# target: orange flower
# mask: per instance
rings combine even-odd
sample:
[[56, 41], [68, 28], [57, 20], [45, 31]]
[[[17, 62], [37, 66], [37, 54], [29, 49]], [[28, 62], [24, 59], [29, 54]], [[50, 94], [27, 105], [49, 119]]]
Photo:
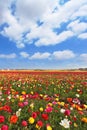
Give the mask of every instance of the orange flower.
[[12, 115], [10, 119], [10, 123], [16, 124], [15, 123], [17, 122], [18, 118], [16, 115]]
[[3, 107], [0, 107], [1, 112], [3, 109]]
[[87, 118], [85, 117], [84, 117], [80, 120], [83, 122], [87, 123]]
[[69, 102], [72, 102], [72, 98], [67, 98], [68, 103]]

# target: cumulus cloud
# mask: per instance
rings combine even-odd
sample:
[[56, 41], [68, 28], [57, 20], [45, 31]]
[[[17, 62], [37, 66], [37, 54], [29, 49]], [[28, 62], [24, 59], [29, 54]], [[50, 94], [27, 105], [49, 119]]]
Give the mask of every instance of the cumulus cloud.
[[26, 52], [20, 52], [20, 55], [24, 58], [28, 58], [29, 56], [30, 55]]
[[[1, 27], [0, 31], [0, 35], [2, 35], [9, 38], [11, 40], [15, 42], [17, 47], [20, 48], [22, 48], [26, 46], [26, 44], [34, 43], [36, 46], [49, 45], [53, 45], [61, 43], [69, 38], [72, 38], [73, 36], [77, 36], [84, 32], [85, 33], [87, 29], [87, 25], [86, 22], [82, 21], [80, 21], [80, 18], [86, 18], [87, 16], [87, 0], [78, 0], [80, 1], [72, 0], [68, 1], [65, 3], [61, 5], [60, 2], [60, 0], [59, 1], [57, 0], [24, 0], [4, 0], [0, 2], [0, 9], [2, 13], [1, 12], [0, 19], [0, 23]], [[69, 25], [64, 27], [66, 28], [63, 28], [62, 27], [62, 26], [65, 23]], [[55, 27], [56, 28], [58, 29], [58, 32], [53, 31]], [[59, 34], [59, 29], [60, 29], [62, 28], [63, 29]], [[38, 39], [38, 41], [34, 41], [34, 39]], [[42, 23], [41, 25], [39, 24]]]
[[16, 54], [14, 53], [10, 54], [0, 54], [0, 58], [5, 59], [12, 59], [16, 58]]
[[47, 52], [42, 53], [38, 52], [37, 52], [31, 56], [30, 59], [48, 59], [49, 58], [51, 54]]
[[83, 33], [79, 35], [78, 38], [83, 39], [87, 39], [87, 33]]
[[71, 18], [74, 19], [76, 19], [78, 17], [86, 17], [87, 15], [86, 11], [87, 13], [87, 3], [85, 6], [85, 4], [81, 6], [78, 10], [79, 11], [77, 11], [73, 14]]
[[87, 53], [84, 53], [80, 55], [80, 60], [81, 60], [85, 62], [87, 62]]
[[51, 53], [47, 52], [42, 52], [44, 53], [38, 52], [37, 52], [32, 55], [31, 55], [26, 52], [21, 52], [20, 54], [23, 58], [27, 58], [31, 60], [39, 59], [40, 60], [46, 59], [51, 60], [49, 59], [56, 60], [66, 60], [74, 58], [76, 55], [73, 51], [69, 50], [64, 50], [62, 51], [55, 51]]
[[85, 22], [81, 22], [78, 20], [72, 22], [66, 27], [72, 30], [75, 34], [79, 34], [87, 30], [87, 23]]
[[61, 60], [70, 59], [75, 57], [75, 54], [70, 50], [64, 50], [62, 51], [55, 51], [53, 54], [54, 59]]
[[[54, 35], [49, 35], [49, 37], [46, 37], [40, 38], [40, 40], [35, 43], [36, 46], [40, 46], [44, 45], [48, 46], [49, 45], [55, 45], [60, 43], [68, 39], [74, 35], [73, 32], [69, 31], [65, 31], [63, 32], [58, 35], [56, 35], [56, 34], [52, 32], [53, 34]], [[48, 34], [47, 31], [46, 34]]]

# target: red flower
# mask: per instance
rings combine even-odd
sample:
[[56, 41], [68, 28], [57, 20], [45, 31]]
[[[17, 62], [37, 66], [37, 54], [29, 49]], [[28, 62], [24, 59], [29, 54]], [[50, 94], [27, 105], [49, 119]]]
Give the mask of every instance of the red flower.
[[32, 116], [34, 119], [37, 117], [37, 113], [35, 112], [34, 113], [33, 111]]
[[24, 105], [21, 101], [20, 103], [19, 101], [18, 106], [22, 108], [23, 106], [24, 108]]
[[73, 117], [73, 120], [76, 121], [78, 119], [75, 117]]
[[15, 123], [17, 122], [18, 118], [16, 115], [12, 115], [10, 119], [10, 123], [16, 124]]
[[4, 116], [0, 115], [0, 123], [3, 123], [5, 120]]
[[44, 113], [43, 115], [42, 113], [42, 117], [44, 120], [48, 120], [48, 115]]
[[1, 128], [1, 130], [9, 130], [8, 126], [7, 125], [3, 125]]
[[22, 122], [22, 126], [26, 127], [27, 125], [27, 121], [23, 120]]
[[37, 123], [37, 124], [39, 127], [43, 127], [43, 123], [40, 119]]
[[11, 106], [5, 105], [3, 108], [3, 110], [8, 112], [12, 112], [11, 108], [9, 107]]

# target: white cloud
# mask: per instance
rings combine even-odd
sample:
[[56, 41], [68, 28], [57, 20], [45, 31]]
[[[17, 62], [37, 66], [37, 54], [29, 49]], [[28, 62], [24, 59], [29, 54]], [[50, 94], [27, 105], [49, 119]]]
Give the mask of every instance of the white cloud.
[[[79, 35], [87, 29], [87, 24], [84, 22], [80, 22], [78, 21], [79, 17], [86, 17], [87, 15], [87, 0], [81, 0], [77, 1], [75, 0], [71, 0], [67, 2], [63, 5], [62, 6], [60, 5], [58, 0], [21, 0], [8, 0], [6, 1], [4, 0], [0, 2], [0, 9], [2, 13], [1, 12], [0, 19], [0, 25], [1, 25], [5, 23], [9, 26], [2, 27], [4, 28], [1, 30], [0, 34], [5, 36], [16, 43], [16, 46], [20, 48], [25, 47], [26, 43], [27, 44], [34, 40], [32, 39], [38, 38], [39, 40], [34, 44], [37, 46], [46, 45], [53, 45], [61, 43], [69, 38], [73, 37], [71, 36], [76, 36], [76, 34], [80, 34]], [[63, 23], [69, 23], [68, 27], [64, 29], [62, 27], [62, 29], [61, 33], [55, 34], [57, 33], [52, 30], [55, 28], [61, 28]], [[15, 10], [14, 15], [12, 14], [13, 8], [12, 10], [11, 6], [13, 3], [13, 1], [15, 5], [14, 6]], [[43, 22], [43, 25], [40, 27], [38, 26], [37, 21]], [[73, 21], [73, 22], [70, 21], [74, 20]]]
[[43, 14], [47, 8], [47, 6], [46, 2], [47, 4], [46, 0], [42, 1], [43, 0], [23, 0], [21, 3], [21, 0], [17, 0], [16, 7], [16, 15], [19, 19], [24, 21], [27, 20], [36, 20], [40, 18]]
[[64, 60], [74, 58], [75, 56], [75, 54], [70, 50], [65, 50], [61, 51], [55, 51], [53, 54], [54, 59], [60, 60]]
[[75, 34], [79, 34], [87, 30], [87, 23], [85, 22], [81, 22], [78, 20], [71, 22], [67, 27], [67, 28], [72, 30]]
[[45, 37], [42, 38], [34, 44], [37, 46], [48, 45], [55, 45], [60, 43], [68, 39], [73, 36], [73, 32], [69, 31], [65, 31], [61, 33], [60, 34], [55, 36], [55, 32], [54, 35], [50, 36], [52, 35], [49, 35], [49, 38]]
[[30, 57], [30, 59], [48, 59], [49, 58], [51, 54], [47, 52], [42, 53], [38, 52], [35, 53], [35, 54]]
[[87, 53], [84, 53], [80, 55], [80, 60], [81, 60], [85, 62], [87, 62]]
[[79, 35], [78, 38], [83, 39], [87, 39], [87, 33], [83, 33]]
[[77, 10], [79, 11], [77, 11], [73, 14], [71, 18], [74, 19], [76, 19], [78, 17], [87, 17], [87, 12], [86, 14], [87, 10], [87, 5], [83, 5]]
[[4, 0], [2, 1], [0, 1], [0, 13], [1, 11], [0, 16], [0, 24], [4, 24], [3, 23], [8, 21], [5, 19], [6, 12], [8, 12], [8, 6], [9, 8], [11, 4], [11, 0], [5, 0], [7, 1]]
[[77, 55], [75, 54], [74, 53], [74, 52], [70, 50], [65, 50], [61, 51], [54, 51], [53, 53], [45, 52], [43, 53], [37, 52], [28, 58], [33, 60], [36, 59], [47, 59], [51, 60], [49, 59], [56, 60], [65, 60], [73, 58]]
[[[40, 46], [45, 45], [46, 46], [51, 45], [55, 45], [61, 43], [61, 42], [66, 40], [75, 35], [74, 34], [72, 31], [67, 31], [69, 30], [65, 31], [61, 32], [62, 33], [57, 34], [50, 29], [51, 28], [46, 27], [46, 28], [42, 26], [40, 27], [39, 27], [33, 30], [31, 33], [27, 34], [27, 38], [30, 39], [39, 38], [39, 39], [35, 44], [36, 46]], [[41, 33], [42, 32], [44, 33]]]
[[12, 59], [16, 58], [16, 54], [14, 53], [10, 54], [0, 54], [0, 58], [8, 59]]
[[20, 52], [20, 55], [24, 58], [28, 58], [29, 56], [30, 55], [26, 52]]

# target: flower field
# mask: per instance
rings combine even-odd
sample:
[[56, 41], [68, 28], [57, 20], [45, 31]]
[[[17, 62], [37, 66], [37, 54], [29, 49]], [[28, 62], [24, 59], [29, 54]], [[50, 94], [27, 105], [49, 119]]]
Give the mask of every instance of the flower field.
[[87, 72], [35, 72], [21, 72], [17, 71], [13, 72], [7, 71], [0, 71], [0, 130], [67, 130], [87, 130]]

